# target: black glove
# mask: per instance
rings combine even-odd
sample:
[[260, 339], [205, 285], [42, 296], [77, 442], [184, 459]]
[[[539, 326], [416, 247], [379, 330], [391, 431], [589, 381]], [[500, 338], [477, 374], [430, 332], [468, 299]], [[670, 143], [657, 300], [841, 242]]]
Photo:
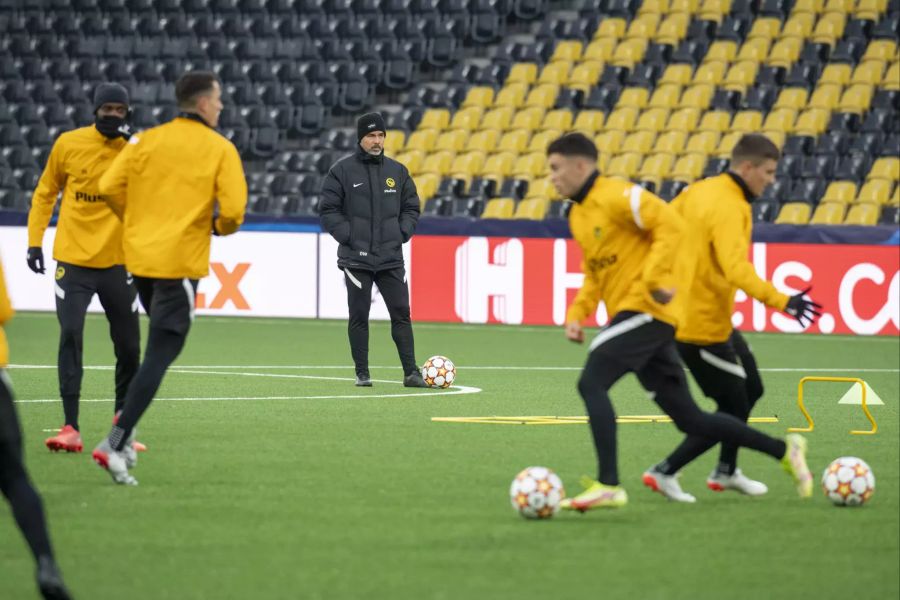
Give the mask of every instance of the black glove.
[[130, 140], [131, 136], [133, 135], [134, 131], [130, 125], [126, 122], [121, 125], [117, 130], [118, 134], [127, 141]]
[[33, 272], [41, 274], [45, 273], [45, 268], [43, 252], [41, 247], [29, 247], [27, 251], [27, 262], [28, 266]]
[[786, 305], [785, 312], [797, 319], [801, 326], [805, 327], [812, 324], [816, 317], [821, 316], [821, 312], [817, 310], [823, 307], [810, 299], [806, 299], [805, 296], [811, 289], [809, 286], [807, 289], [791, 297]]

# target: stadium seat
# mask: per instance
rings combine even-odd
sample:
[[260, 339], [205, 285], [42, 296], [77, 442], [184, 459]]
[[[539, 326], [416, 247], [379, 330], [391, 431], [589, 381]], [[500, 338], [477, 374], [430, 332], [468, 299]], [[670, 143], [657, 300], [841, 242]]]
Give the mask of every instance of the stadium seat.
[[888, 203], [894, 183], [895, 182], [884, 179], [873, 179], [866, 182], [862, 185], [856, 198], [856, 203], [871, 203], [880, 205]]
[[528, 199], [538, 197], [544, 198], [551, 201], [560, 200], [561, 198], [555, 187], [549, 180], [550, 179], [542, 178], [531, 182], [524, 199]]
[[900, 180], [900, 158], [894, 157], [888, 158], [880, 158], [875, 161], [871, 169], [866, 177], [867, 181], [875, 179], [882, 179], [892, 181], [896, 181]]
[[656, 133], [648, 130], [639, 130], [627, 135], [623, 141], [621, 147], [621, 152], [635, 152], [639, 154], [646, 154], [650, 152], [656, 139]]
[[546, 198], [532, 198], [520, 201], [516, 207], [513, 219], [536, 220], [543, 220], [547, 212], [549, 203]]
[[814, 213], [810, 222], [811, 225], [838, 225], [843, 224], [847, 205], [843, 203], [821, 202], [816, 208]]
[[752, 204], [752, 217], [754, 222], [772, 222], [775, 218], [778, 212], [780, 205], [778, 202], [758, 200]]
[[698, 153], [683, 154], [677, 161], [671, 171], [670, 176], [672, 180], [690, 183], [698, 179], [702, 174], [706, 161], [705, 155]]
[[857, 187], [854, 182], [846, 181], [835, 181], [829, 184], [823, 197], [821, 202], [839, 203], [848, 204], [853, 202], [857, 195]]
[[844, 225], [873, 225], [877, 224], [880, 216], [881, 209], [878, 205], [866, 203], [852, 205], [844, 221]]
[[529, 84], [519, 83], [507, 83], [500, 89], [494, 102], [494, 107], [509, 106], [515, 108], [519, 108], [524, 104], [529, 88]]
[[812, 209], [810, 204], [803, 202], [790, 202], [783, 205], [775, 221], [776, 225], [777, 224], [806, 225], [809, 221], [811, 215]]
[[623, 107], [615, 110], [608, 115], [605, 125], [605, 130], [619, 130], [625, 132], [631, 131], [634, 127], [638, 118], [638, 109], [631, 107]]
[[481, 216], [484, 219], [490, 218], [497, 219], [511, 219], [515, 210], [515, 201], [511, 198], [495, 198], [488, 201]]
[[578, 112], [571, 129], [585, 133], [590, 133], [589, 137], [593, 137], [594, 133], [602, 129], [605, 118], [605, 112], [596, 110], [582, 110]]
[[506, 177], [511, 175], [517, 154], [517, 152], [502, 151], [489, 156], [483, 168], [482, 174], [496, 174], [502, 177]]
[[632, 152], [615, 155], [611, 160], [604, 173], [610, 177], [615, 177], [628, 180], [633, 180], [641, 164], [641, 155], [635, 152]]

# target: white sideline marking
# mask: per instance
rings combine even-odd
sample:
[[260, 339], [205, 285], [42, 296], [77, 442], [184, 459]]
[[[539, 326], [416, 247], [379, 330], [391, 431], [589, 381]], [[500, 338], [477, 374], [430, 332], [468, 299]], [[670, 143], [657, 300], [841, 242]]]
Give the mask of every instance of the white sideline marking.
[[[192, 369], [248, 369], [271, 370], [289, 370], [318, 369], [322, 370], [339, 369], [353, 370], [353, 365], [178, 365], [170, 367], [169, 371], [176, 371], [181, 372]], [[900, 368], [862, 368], [830, 367], [828, 368], [759, 368], [760, 372], [784, 372], [788, 373], [815, 372], [860, 372], [883, 373], [900, 373]], [[579, 366], [483, 366], [465, 365], [460, 368], [465, 371], [471, 370], [552, 371], [581, 371], [583, 367]], [[39, 365], [11, 364], [8, 368], [25, 370], [56, 369], [57, 365]], [[84, 366], [84, 370], [114, 370], [113, 366]], [[386, 366], [370, 366], [370, 370], [379, 369], [400, 369], [396, 364]], [[348, 378], [335, 378], [343, 381]]]

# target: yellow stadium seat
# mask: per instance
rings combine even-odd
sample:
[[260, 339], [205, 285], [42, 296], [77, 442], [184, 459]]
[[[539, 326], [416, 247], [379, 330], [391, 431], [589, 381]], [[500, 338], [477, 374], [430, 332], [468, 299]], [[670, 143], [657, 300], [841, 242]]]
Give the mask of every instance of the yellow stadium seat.
[[690, 153], [680, 156], [671, 171], [670, 178], [674, 180], [690, 183], [700, 178], [706, 163], [706, 155], [698, 153]]
[[835, 12], [842, 14], [847, 14], [852, 12], [855, 4], [855, 0], [826, 0], [823, 10], [824, 13]]
[[709, 106], [715, 91], [715, 86], [710, 84], [703, 83], [699, 83], [688, 88], [683, 94], [678, 104], [678, 108], [691, 108], [695, 109], [706, 110]]
[[487, 159], [483, 168], [482, 174], [495, 174], [504, 178], [509, 176], [512, 172], [517, 153], [508, 151], [503, 151], [490, 155]]
[[442, 130], [448, 126], [450, 121], [450, 111], [445, 109], [437, 109], [433, 108], [425, 111], [418, 126], [419, 130], [429, 129]]
[[607, 168], [609, 163], [611, 159], [611, 155], [601, 151], [598, 155], [598, 159], [596, 164], [598, 169], [600, 173], [606, 173]]
[[666, 44], [676, 46], [685, 38], [690, 21], [689, 16], [683, 13], [677, 13], [673, 14], [669, 14], [660, 24], [653, 38], [654, 42], [658, 44]]
[[595, 144], [599, 152], [609, 155], [618, 153], [626, 135], [624, 131], [620, 130], [612, 130], [608, 129], [594, 138]]
[[814, 225], [839, 225], [843, 223], [846, 210], [846, 205], [842, 203], [821, 202], [816, 208], [810, 223]]
[[486, 203], [485, 208], [481, 216], [482, 219], [509, 219], [513, 216], [515, 208], [515, 201], [510, 198], [495, 198], [490, 200]]
[[735, 61], [750, 61], [758, 63], [764, 60], [768, 55], [771, 44], [769, 38], [757, 38], [747, 40], [741, 47]]
[[537, 130], [540, 126], [545, 114], [544, 108], [537, 106], [529, 106], [518, 111], [513, 118], [511, 129], [522, 129], [530, 131]]
[[[611, 38], [601, 38], [595, 39], [586, 47], [582, 57], [582, 61], [593, 60], [603, 62], [611, 61], [618, 40]], [[605, 20], [600, 24], [608, 23], [610, 20]]]
[[854, 84], [845, 89], [838, 104], [837, 111], [861, 114], [868, 111], [871, 103], [874, 87], [866, 84]]
[[695, 13], [699, 10], [700, 0], [670, 0], [669, 14], [676, 13], [684, 14], [689, 16]]
[[674, 108], [677, 103], [681, 93], [681, 86], [677, 84], [661, 84], [654, 90], [649, 102], [646, 106], [652, 108], [665, 108], [670, 109]]
[[805, 107], [808, 101], [809, 92], [804, 88], [790, 87], [786, 87], [781, 90], [775, 103], [772, 108], [774, 109], [787, 108], [797, 111]]
[[435, 150], [445, 150], [454, 152], [460, 152], [464, 149], [469, 137], [468, 131], [459, 129], [460, 130], [448, 130], [441, 133], [436, 140], [434, 147]]
[[534, 63], [516, 63], [511, 66], [510, 72], [505, 81], [506, 85], [513, 83], [521, 83], [530, 85], [536, 82], [538, 74], [538, 66]]
[[731, 132], [729, 133], [725, 133], [721, 139], [715, 151], [715, 155], [720, 158], [730, 158], [734, 147], [738, 141], [744, 134], [744, 132]]
[[813, 93], [808, 102], [808, 107], [831, 110], [836, 107], [839, 101], [842, 88], [841, 84], [831, 83], [825, 83], [818, 86]]
[[877, 39], [869, 43], [861, 59], [861, 63], [871, 60], [879, 60], [884, 62], [896, 60], [897, 50], [897, 42], [893, 40]]
[[838, 13], [828, 13], [820, 17], [815, 26], [810, 39], [813, 43], [818, 43], [827, 44], [833, 46], [837, 40], [841, 39], [846, 23], [846, 16]]
[[568, 87], [581, 90], [585, 94], [589, 93], [590, 89], [597, 84], [602, 73], [603, 65], [602, 61], [590, 60], [575, 65], [575, 66], [570, 74]]
[[667, 178], [672, 168], [675, 159], [674, 155], [667, 153], [656, 153], [646, 157], [637, 173], [637, 180], [648, 180], [657, 181]]
[[700, 120], [701, 110], [694, 108], [683, 108], [677, 110], [672, 113], [665, 126], [666, 131], [684, 131], [690, 133], [695, 130]]
[[471, 107], [462, 108], [456, 111], [453, 116], [449, 125], [448, 129], [453, 130], [461, 130], [470, 131], [478, 128], [484, 111], [483, 107], [477, 106], [469, 106]]
[[808, 224], [812, 210], [810, 205], [804, 202], [790, 202], [783, 205], [775, 221], [776, 224], [783, 224], [804, 225]]
[[453, 161], [450, 168], [450, 173], [455, 177], [462, 175], [468, 176], [469, 178], [482, 172], [487, 157], [484, 152], [477, 151], [473, 151], [457, 155]]
[[818, 87], [824, 84], [837, 84], [843, 86], [849, 83], [851, 76], [851, 66], [847, 64], [841, 64], [831, 63], [826, 66], [821, 75], [817, 83]]
[[656, 139], [656, 133], [653, 131], [637, 131], [628, 134], [622, 143], [621, 152], [635, 152], [639, 154], [646, 154], [650, 152]]
[[497, 152], [512, 152], [516, 154], [524, 152], [530, 140], [531, 134], [531, 130], [521, 129], [512, 129], [503, 134], [498, 143], [497, 148]]
[[395, 160], [406, 166], [411, 175], [415, 176], [420, 172], [425, 156], [425, 152], [417, 150], [408, 150], [396, 155]]
[[697, 129], [700, 131], [709, 131], [724, 132], [730, 127], [731, 119], [731, 114], [726, 111], [719, 111], [715, 110], [706, 112], [702, 117]]
[[665, 84], [676, 84], [683, 87], [687, 85], [691, 82], [693, 75], [693, 68], [687, 64], [672, 64], [667, 67], [657, 83], [658, 85]]
[[384, 146], [384, 152], [390, 155], [394, 155], [401, 151], [404, 148], [406, 140], [406, 133], [402, 130], [392, 130], [394, 129], [386, 131]]
[[484, 131], [487, 130], [493, 130], [502, 131], [508, 129], [512, 123], [512, 119], [516, 111], [512, 106], [502, 106], [492, 109], [485, 113], [481, 120], [480, 129]]
[[884, 179], [892, 181], [900, 180], [900, 158], [894, 157], [883, 157], [876, 160], [869, 172], [867, 176], [867, 180], [880, 179]]
[[[662, 13], [645, 13], [637, 16], [631, 23], [638, 22], [646, 23], [651, 31], [655, 32], [657, 29], [663, 17]], [[626, 33], [626, 38], [627, 37], [627, 30]]]
[[893, 193], [888, 201], [888, 206], [893, 206], [900, 207], [900, 186], [897, 186]]
[[765, 136], [779, 149], [783, 148], [787, 134], [786, 132], [779, 130], [765, 130], [761, 132]]
[[856, 199], [856, 203], [870, 203], [882, 205], [888, 202], [894, 182], [884, 179], [872, 179], [865, 182], [860, 189]]
[[485, 129], [471, 134], [465, 148], [466, 151], [480, 151], [488, 154], [492, 153], [495, 149], [500, 137], [500, 131], [496, 129]]
[[559, 85], [544, 83], [531, 89], [526, 98], [525, 102], [525, 106], [532, 107], [542, 107], [546, 109], [552, 108], [555, 104], [559, 91]]
[[854, 18], [863, 20], [878, 21], [885, 9], [886, 5], [880, 0], [860, 0], [852, 12]]
[[717, 86], [722, 82], [726, 73], [729, 64], [724, 61], [713, 61], [702, 63], [695, 72], [692, 80], [694, 84], [707, 84]]
[[422, 164], [421, 173], [433, 173], [442, 176], [448, 175], [454, 158], [454, 153], [449, 151], [439, 151], [431, 153], [427, 156]]
[[495, 91], [492, 87], [486, 86], [476, 86], [469, 89], [465, 99], [462, 104], [463, 108], [472, 106], [484, 108], [490, 107], [494, 101]]
[[550, 84], [563, 85], [567, 84], [570, 72], [572, 67], [572, 63], [565, 61], [558, 61], [546, 64], [541, 71], [537, 81], [538, 84]]
[[653, 37], [656, 32], [656, 28], [646, 21], [635, 19], [626, 30], [625, 39], [630, 39], [634, 38], [643, 39], [649, 39]]
[[629, 107], [644, 109], [647, 105], [649, 96], [649, 92], [646, 88], [640, 87], [628, 87], [622, 91], [615, 105], [616, 108]]
[[883, 89], [893, 91], [900, 91], [900, 62], [895, 61], [889, 65], [881, 86]]
[[778, 108], [770, 111], [766, 117], [763, 124], [763, 129], [790, 132], [793, 130], [797, 115], [797, 110], [793, 108]]
[[639, 117], [635, 126], [635, 130], [643, 130], [657, 132], [661, 130], [666, 123], [669, 116], [670, 110], [662, 108], [654, 108], [643, 111]]
[[727, 40], [718, 40], [711, 45], [704, 58], [704, 63], [720, 61], [727, 63], [732, 63], [737, 55], [738, 48], [736, 42]]
[[857, 188], [855, 183], [850, 181], [834, 181], [828, 185], [824, 195], [821, 200], [823, 202], [831, 202], [849, 204], [855, 200], [857, 193]]
[[746, 133], [757, 132], [761, 127], [763, 123], [763, 116], [759, 111], [749, 110], [746, 110], [736, 113], [730, 127], [731, 130]]
[[823, 12], [825, 3], [825, 0], [796, 0], [792, 10], [792, 14], [801, 13], [810, 13], [817, 15]]
[[801, 52], [803, 43], [800, 38], [791, 37], [782, 39], [778, 41], [774, 44], [769, 52], [766, 63], [771, 66], [782, 67], [786, 69], [790, 68], [792, 64], [798, 60]]
[[598, 110], [581, 110], [576, 117], [572, 129], [579, 131], [585, 131], [596, 132], [602, 129], [605, 121], [605, 112]]
[[662, 134], [657, 137], [654, 148], [658, 152], [664, 152], [676, 155], [682, 153], [684, 149], [687, 137], [686, 132], [674, 131], [669, 131]]
[[627, 22], [621, 18], [605, 18], [600, 23], [592, 38], [595, 40], [601, 38], [610, 38], [616, 40], [621, 39], [624, 35], [627, 28]]
[[416, 185], [417, 191], [419, 196], [423, 201], [429, 199], [434, 196], [440, 183], [440, 178], [434, 174], [422, 174], [415, 177], [414, 181]]
[[405, 151], [416, 150], [425, 152], [429, 152], [433, 150], [440, 132], [436, 129], [424, 129], [420, 128], [410, 134], [406, 141]]
[[548, 146], [562, 135], [563, 131], [562, 129], [545, 129], [538, 132], [533, 135], [527, 147], [527, 152], [546, 152]]
[[830, 116], [830, 110], [818, 108], [809, 108], [800, 114], [794, 126], [793, 132], [797, 135], [817, 136], [826, 130]]
[[860, 84], [875, 86], [881, 83], [885, 71], [886, 63], [881, 60], [876, 59], [863, 61], [853, 70], [850, 82], [851, 85]]
[[573, 122], [573, 114], [571, 110], [565, 109], [561, 109], [557, 110], [552, 110], [546, 113], [540, 126], [540, 129], [545, 130], [550, 129], [563, 130], [563, 131], [571, 129]]
[[541, 179], [536, 179], [531, 182], [525, 197], [527, 199], [537, 197], [545, 198], [552, 201], [561, 199], [561, 197], [554, 186], [548, 178], [539, 178]]
[[637, 121], [639, 110], [633, 107], [624, 107], [613, 110], [607, 118], [605, 126], [606, 130], [620, 130], [626, 132], [631, 131]]
[[637, 12], [638, 16], [649, 13], [654, 14], [667, 14], [669, 11], [669, 4], [668, 0], [644, 0]]
[[701, 131], [694, 134], [689, 138], [685, 147], [685, 152], [690, 153], [700, 153], [708, 155], [713, 154], [720, 140], [721, 136], [719, 132], [711, 131]]
[[638, 38], [634, 38], [622, 42], [617, 45], [609, 62], [615, 66], [623, 66], [631, 69], [636, 64], [643, 60], [643, 56], [646, 50], [646, 40]]
[[780, 19], [772, 17], [759, 17], [754, 20], [752, 27], [747, 35], [747, 39], [762, 38], [769, 40], [773, 39], [780, 33], [782, 24]]
[[789, 18], [783, 25], [779, 38], [784, 39], [793, 37], [803, 40], [811, 35], [815, 24], [815, 15], [811, 13], [798, 12], [794, 11]]
[[558, 42], [550, 58], [550, 62], [562, 61], [571, 62], [576, 62], [580, 60], [583, 48], [583, 42], [575, 40], [563, 40]]
[[699, 19], [704, 20], [713, 21], [719, 24], [728, 12], [730, 8], [730, 0], [703, 0], [698, 12]]
[[517, 158], [512, 171], [513, 176], [518, 178], [531, 179], [544, 175], [546, 164], [546, 156], [544, 152], [532, 152], [522, 155]]
[[513, 219], [536, 220], [542, 220], [545, 216], [550, 202], [545, 198], [531, 198], [529, 199], [520, 201], [516, 207]]
[[616, 177], [628, 180], [632, 180], [641, 164], [641, 155], [637, 153], [623, 153], [614, 156], [607, 167], [605, 174], [610, 177]]
[[852, 205], [844, 221], [844, 225], [873, 225], [877, 224], [881, 209], [878, 205], [865, 203], [861, 204]]
[[726, 90], [739, 91], [744, 94], [747, 88], [752, 84], [756, 77], [759, 67], [758, 63], [750, 61], [743, 61], [732, 64], [727, 72], [723, 82], [723, 86]]
[[494, 102], [494, 107], [506, 106], [510, 106], [514, 108], [519, 108], [524, 104], [529, 88], [529, 84], [519, 83], [515, 83], [511, 84], [507, 83], [498, 93]]

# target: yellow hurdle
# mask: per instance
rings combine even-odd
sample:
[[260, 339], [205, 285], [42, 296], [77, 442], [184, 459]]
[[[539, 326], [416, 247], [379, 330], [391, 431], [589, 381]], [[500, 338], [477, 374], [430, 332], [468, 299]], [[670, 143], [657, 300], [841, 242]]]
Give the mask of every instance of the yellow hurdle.
[[809, 381], [824, 382], [835, 382], [859, 384], [862, 388], [861, 403], [862, 409], [865, 415], [871, 424], [871, 430], [851, 430], [849, 434], [858, 435], [873, 435], [877, 433], [877, 424], [870, 412], [867, 405], [867, 388], [866, 384], [863, 380], [858, 378], [836, 377], [826, 377], [811, 376], [801, 378], [798, 387], [798, 406], [808, 422], [808, 426], [804, 428], [800, 427], [792, 427], [787, 430], [791, 432], [812, 432], [814, 429], [814, 422], [804, 404], [803, 397], [804, 384]]

